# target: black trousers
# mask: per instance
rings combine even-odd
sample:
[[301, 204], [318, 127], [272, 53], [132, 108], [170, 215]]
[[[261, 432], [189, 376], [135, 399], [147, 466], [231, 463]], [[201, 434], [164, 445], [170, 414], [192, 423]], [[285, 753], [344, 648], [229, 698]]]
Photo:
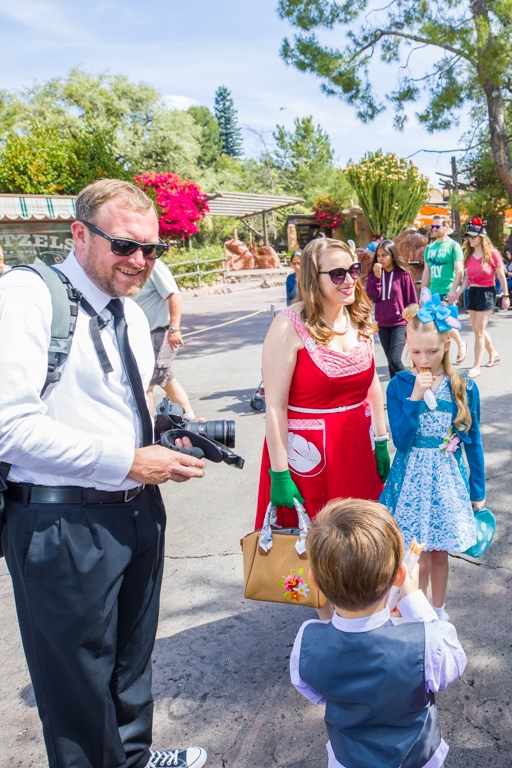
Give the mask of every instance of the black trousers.
[[44, 733], [50, 768], [144, 768], [148, 762], [152, 733], [151, 655], [156, 635], [164, 555], [165, 509], [158, 489], [147, 488], [130, 502], [110, 505], [21, 504], [7, 499], [6, 519], [2, 535], [3, 548], [12, 579], [22, 639]]
[[404, 346], [406, 327], [404, 324], [399, 326], [383, 327], [379, 327], [379, 337], [387, 359], [390, 379], [394, 377], [398, 371], [404, 370], [401, 358]]

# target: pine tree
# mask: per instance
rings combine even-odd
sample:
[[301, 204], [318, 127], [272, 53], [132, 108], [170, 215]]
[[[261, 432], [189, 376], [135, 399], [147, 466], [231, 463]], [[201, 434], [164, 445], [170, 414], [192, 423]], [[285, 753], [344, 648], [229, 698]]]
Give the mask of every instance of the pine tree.
[[241, 134], [237, 119], [237, 113], [234, 107], [230, 91], [224, 85], [217, 89], [215, 96], [215, 115], [219, 124], [222, 150], [223, 153], [231, 157], [239, 157], [242, 153], [242, 141]]
[[201, 129], [201, 152], [198, 161], [201, 168], [207, 168], [213, 165], [223, 151], [219, 126], [217, 119], [206, 106], [191, 106], [187, 111], [193, 118], [196, 123]]

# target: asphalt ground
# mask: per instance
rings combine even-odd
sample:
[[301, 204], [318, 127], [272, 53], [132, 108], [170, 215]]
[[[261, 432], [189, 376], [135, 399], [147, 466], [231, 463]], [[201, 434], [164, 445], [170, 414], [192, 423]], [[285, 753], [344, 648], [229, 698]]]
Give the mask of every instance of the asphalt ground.
[[[211, 419], [236, 419], [236, 448], [247, 460], [242, 471], [223, 465], [209, 465], [205, 478], [180, 485], [168, 483], [163, 489], [168, 515], [166, 558], [159, 627], [154, 654], [155, 746], [160, 748], [199, 745], [207, 749], [211, 768], [326, 768], [327, 760], [322, 708], [310, 704], [294, 690], [289, 681], [288, 660], [295, 634], [303, 621], [315, 616], [313, 609], [260, 603], [244, 600], [240, 539], [253, 529], [265, 414], [252, 411], [249, 401], [259, 382], [261, 345], [271, 318], [267, 312], [235, 324], [190, 338], [178, 356], [174, 370], [189, 394], [196, 414]], [[510, 674], [512, 656], [510, 591], [512, 587], [512, 527], [509, 517], [512, 464], [511, 447], [512, 313], [494, 314], [489, 330], [503, 359], [498, 367], [484, 370], [478, 382], [482, 397], [482, 429], [486, 460], [488, 504], [497, 516], [496, 538], [488, 553], [479, 561], [452, 556], [447, 607], [469, 659], [463, 677], [437, 698], [443, 735], [450, 748], [445, 768], [509, 768], [512, 763], [511, 691]], [[0, 561], [0, 768], [47, 766], [41, 729], [20, 640], [11, 588], [5, 561]], [[284, 307], [282, 286], [265, 290], [257, 289], [219, 296], [185, 297], [183, 332], [214, 326], [266, 307], [273, 301]], [[384, 387], [388, 379], [384, 355], [377, 341], [376, 352], [378, 371]], [[472, 365], [472, 337], [468, 314], [462, 314], [463, 336], [471, 345], [466, 365]]]

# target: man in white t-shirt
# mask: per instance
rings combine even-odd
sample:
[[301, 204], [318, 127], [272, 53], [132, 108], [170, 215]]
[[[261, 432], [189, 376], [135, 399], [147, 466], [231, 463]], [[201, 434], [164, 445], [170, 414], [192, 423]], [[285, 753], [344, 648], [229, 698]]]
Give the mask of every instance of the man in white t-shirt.
[[133, 298], [145, 313], [149, 323], [155, 358], [155, 366], [148, 393], [150, 412], [153, 407], [153, 389], [156, 384], [164, 389], [171, 402], [179, 403], [184, 408], [186, 420], [194, 420], [195, 416], [186, 393], [177, 380], [172, 369], [172, 365], [180, 346], [184, 346], [180, 328], [181, 316], [181, 298], [177, 284], [165, 262], [157, 261], [152, 273], [139, 293]]

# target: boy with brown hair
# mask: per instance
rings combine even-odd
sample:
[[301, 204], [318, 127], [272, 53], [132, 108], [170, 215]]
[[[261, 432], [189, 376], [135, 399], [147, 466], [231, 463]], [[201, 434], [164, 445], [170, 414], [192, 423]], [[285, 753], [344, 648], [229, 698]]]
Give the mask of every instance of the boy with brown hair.
[[[311, 702], [326, 705], [325, 720], [328, 733], [329, 768], [441, 768], [449, 748], [441, 737], [434, 693], [444, 689], [462, 674], [466, 665], [466, 657], [452, 625], [439, 619], [418, 586], [418, 566], [409, 573], [402, 562], [404, 551], [402, 536], [393, 518], [382, 504], [351, 498], [331, 501], [317, 516], [309, 531], [306, 544], [311, 566], [309, 579], [336, 608], [331, 621], [312, 620], [304, 623], [296, 638], [290, 660], [291, 683]], [[398, 604], [397, 617], [391, 617], [386, 602], [392, 585], [401, 587], [402, 598]]]

